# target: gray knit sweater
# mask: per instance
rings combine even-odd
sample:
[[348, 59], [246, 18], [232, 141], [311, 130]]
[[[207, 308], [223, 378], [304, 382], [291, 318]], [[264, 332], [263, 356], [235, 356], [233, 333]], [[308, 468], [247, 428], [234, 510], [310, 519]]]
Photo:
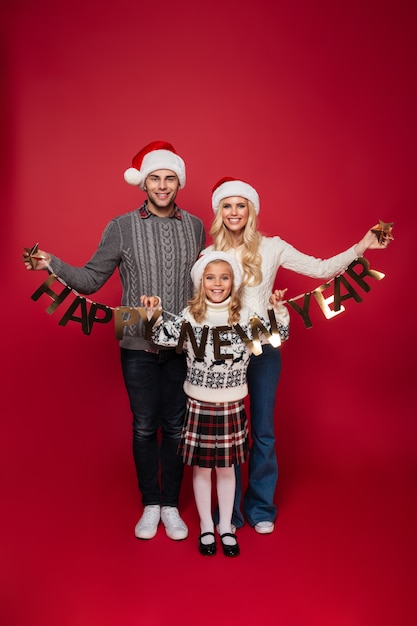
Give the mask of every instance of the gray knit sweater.
[[[192, 295], [192, 285], [190, 277], [191, 268], [205, 244], [205, 235], [203, 223], [199, 218], [185, 211], [180, 210], [181, 220], [175, 217], [163, 218], [150, 214], [147, 218], [142, 217], [138, 209], [110, 220], [104, 231], [98, 248], [84, 267], [74, 267], [51, 254], [51, 270], [71, 287], [82, 294], [90, 294], [96, 292], [118, 268], [123, 290], [122, 297], [122, 306], [140, 307], [140, 295], [160, 294], [167, 311], [178, 314], [186, 305], [188, 300]], [[124, 336], [120, 343], [121, 347], [129, 349], [148, 349], [154, 346], [144, 339], [142, 321], [137, 324], [124, 327]]]

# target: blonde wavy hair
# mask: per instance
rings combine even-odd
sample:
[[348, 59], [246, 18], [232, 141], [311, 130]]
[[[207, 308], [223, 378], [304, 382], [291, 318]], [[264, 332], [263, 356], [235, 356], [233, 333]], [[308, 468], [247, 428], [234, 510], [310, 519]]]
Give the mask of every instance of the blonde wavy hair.
[[207, 298], [205, 292], [203, 279], [207, 272], [207, 268], [216, 263], [225, 263], [229, 266], [233, 280], [228, 309], [228, 324], [232, 325], [240, 320], [241, 298], [242, 286], [237, 291], [235, 288], [233, 270], [229, 263], [223, 260], [209, 262], [204, 270], [203, 277], [195, 294], [188, 302], [189, 311], [196, 321], [197, 323], [201, 323], [205, 319], [207, 310]]
[[[248, 206], [248, 220], [243, 232], [242, 239], [243, 249], [241, 257], [243, 276], [243, 283], [252, 286], [259, 285], [262, 281], [262, 273], [261, 266], [262, 258], [259, 251], [262, 236], [258, 229], [258, 221], [254, 206], [252, 202], [246, 199]], [[209, 232], [212, 239], [215, 250], [221, 250], [226, 252], [232, 248], [232, 240], [230, 232], [223, 222], [222, 209], [226, 199], [222, 199]]]

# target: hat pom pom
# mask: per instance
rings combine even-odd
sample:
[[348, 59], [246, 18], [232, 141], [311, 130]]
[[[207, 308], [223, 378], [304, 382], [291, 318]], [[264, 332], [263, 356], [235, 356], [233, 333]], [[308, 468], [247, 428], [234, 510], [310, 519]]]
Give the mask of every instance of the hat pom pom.
[[133, 167], [129, 167], [131, 168], [126, 169], [124, 173], [124, 179], [128, 184], [137, 186], [141, 184], [142, 180], [142, 179], [140, 171]]

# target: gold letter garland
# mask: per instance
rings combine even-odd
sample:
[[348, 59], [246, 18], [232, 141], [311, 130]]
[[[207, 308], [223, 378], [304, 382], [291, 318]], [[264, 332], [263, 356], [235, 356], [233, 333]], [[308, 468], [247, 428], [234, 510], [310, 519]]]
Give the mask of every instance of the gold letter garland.
[[[83, 333], [87, 335], [91, 334], [94, 323], [107, 324], [114, 318], [116, 340], [121, 340], [123, 336], [123, 327], [138, 323], [139, 318], [144, 322], [146, 333], [145, 338], [150, 339], [152, 328], [161, 314], [160, 310], [155, 311], [149, 320], [146, 311], [143, 307], [132, 307], [124, 306], [112, 307], [94, 302], [80, 295], [55, 274], [50, 274], [47, 279], [30, 297], [36, 302], [44, 293], [53, 301], [46, 309], [47, 314], [53, 314], [64, 302], [71, 292], [75, 297], [57, 324], [64, 326], [70, 321], [79, 322]], [[366, 276], [378, 281], [383, 279], [385, 275], [378, 271], [370, 269], [370, 265], [367, 259], [361, 257], [352, 262], [343, 274], [336, 277], [332, 280], [321, 285], [312, 291], [284, 301], [297, 313], [301, 316], [306, 328], [312, 328], [312, 322], [309, 313], [312, 294], [326, 319], [330, 319], [346, 310], [342, 302], [351, 299], [360, 303], [363, 299], [346, 277], [344, 273], [365, 292], [369, 292], [371, 287], [365, 280]], [[252, 341], [247, 337], [240, 326], [236, 324], [234, 328], [240, 337], [256, 355], [260, 353], [259, 338], [259, 332], [263, 334], [269, 342], [276, 347], [280, 344], [275, 316], [271, 308], [268, 312], [271, 324], [271, 333], [266, 329], [259, 319], [255, 317], [250, 320], [253, 337]], [[190, 327], [186, 325], [183, 329], [178, 346], [179, 350], [188, 332], [200, 358], [204, 350], [207, 339], [207, 333], [202, 339], [199, 347]], [[60, 293], [55, 292], [51, 287], [57, 280], [65, 286]], [[331, 287], [333, 282], [333, 294], [325, 298], [322, 293]], [[300, 299], [304, 300], [301, 307], [296, 301]], [[81, 313], [78, 317], [74, 314], [77, 310]], [[343, 287], [346, 293], [340, 292]], [[96, 316], [99, 311], [101, 316]], [[359, 265], [360, 271], [356, 271]]]

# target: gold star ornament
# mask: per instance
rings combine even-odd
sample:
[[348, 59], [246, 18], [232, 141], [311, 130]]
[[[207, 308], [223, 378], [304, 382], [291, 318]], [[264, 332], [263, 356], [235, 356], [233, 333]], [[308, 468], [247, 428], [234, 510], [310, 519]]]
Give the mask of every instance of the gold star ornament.
[[392, 231], [394, 222], [386, 223], [379, 219], [379, 224], [370, 230], [372, 231], [377, 237], [379, 243], [382, 243], [388, 240], [393, 240]]
[[36, 269], [36, 264], [37, 260], [41, 260], [45, 257], [41, 256], [36, 256], [38, 253], [38, 249], [39, 243], [36, 243], [35, 245], [30, 248], [28, 248], [24, 247], [25, 252], [23, 255], [23, 261], [25, 262], [29, 262], [31, 265], [32, 269]]

